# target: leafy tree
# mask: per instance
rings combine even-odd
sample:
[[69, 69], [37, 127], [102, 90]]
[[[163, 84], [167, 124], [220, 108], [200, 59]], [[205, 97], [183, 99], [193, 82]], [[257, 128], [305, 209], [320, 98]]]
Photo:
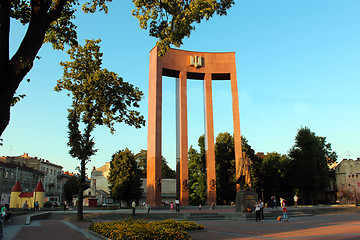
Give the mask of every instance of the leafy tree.
[[190, 146], [188, 154], [189, 163], [188, 167], [189, 175], [189, 201], [191, 205], [205, 204], [207, 197], [207, 182], [206, 173], [205, 150], [205, 140], [204, 135], [199, 137], [198, 144], [200, 148], [200, 153], [195, 150], [192, 146]]
[[289, 152], [290, 162], [290, 167], [289, 171], [291, 172], [293, 187], [295, 189], [299, 189], [300, 198], [303, 205], [307, 199], [312, 204], [317, 203], [318, 194], [325, 191], [329, 186], [330, 174], [328, 164], [336, 159], [336, 153], [331, 151], [331, 145], [326, 143], [326, 139], [322, 137], [319, 137], [307, 127], [301, 127], [298, 132], [295, 138], [295, 144]]
[[[235, 200], [236, 193], [235, 174], [236, 170], [235, 163], [234, 148], [233, 137], [228, 133], [220, 133], [216, 139], [215, 150], [216, 166], [217, 188], [217, 199], [219, 203], [226, 203]], [[191, 146], [189, 150], [189, 181], [190, 205], [196, 205], [206, 202], [207, 195], [206, 190], [207, 190], [205, 146], [205, 137], [203, 135], [199, 137], [198, 144], [200, 148], [200, 153], [198, 152]], [[251, 166], [252, 186], [257, 187], [260, 177], [260, 170], [261, 158], [255, 155], [254, 151], [248, 143], [245, 137], [242, 136], [242, 151], [251, 159], [254, 164]]]
[[261, 172], [260, 178], [262, 183], [264, 198], [264, 202], [266, 198], [269, 202], [272, 195], [279, 195], [285, 199], [289, 199], [293, 193], [291, 192], [292, 187], [288, 179], [288, 172], [289, 160], [286, 155], [282, 155], [276, 152], [272, 152], [267, 154], [262, 161], [260, 169], [260, 174]]
[[79, 178], [75, 176], [73, 176], [69, 178], [64, 185], [64, 188], [65, 198], [67, 202], [72, 202], [73, 196], [74, 195], [79, 193]]
[[[67, 44], [72, 47], [77, 45], [77, 27], [75, 23], [77, 6], [82, 3], [82, 10], [86, 13], [93, 13], [98, 10], [107, 13], [108, 11], [107, 3], [113, 0], [89, 0], [87, 1], [77, 0], [2, 0], [0, 6], [0, 137], [10, 121], [10, 108], [15, 93], [18, 87], [26, 75], [31, 69], [40, 49], [45, 42], [51, 43], [54, 49], [64, 50]], [[158, 44], [162, 50], [163, 55], [171, 44], [178, 47], [182, 44], [182, 40], [185, 36], [189, 37], [191, 31], [195, 29], [193, 23], [199, 23], [204, 19], [208, 20], [215, 14], [224, 15], [228, 9], [234, 4], [234, 0], [164, 0], [160, 1], [144, 0], [132, 0], [136, 9], [132, 14], [139, 19], [140, 27], [146, 29], [150, 24], [149, 31], [149, 35], [159, 39]], [[28, 26], [25, 36], [20, 40], [21, 44], [13, 56], [11, 58], [9, 54], [10, 19], [18, 21], [24, 25]]]
[[110, 163], [110, 170], [109, 174], [108, 181], [110, 185], [110, 193], [113, 199], [126, 201], [129, 207], [131, 205], [132, 199], [138, 201], [141, 196], [142, 192], [142, 188], [141, 187], [142, 183], [141, 176], [141, 171], [138, 167], [134, 154], [130, 150], [126, 148], [125, 150], [121, 150], [114, 154]]
[[141, 176], [142, 178], [146, 178], [147, 176], [147, 150], [141, 149], [140, 152], [135, 155], [135, 158], [139, 168], [141, 172]]
[[188, 152], [189, 164], [188, 168], [189, 174], [189, 199], [190, 205], [194, 205], [205, 204], [205, 203], [207, 199], [207, 194], [206, 189], [207, 191], [206, 176], [206, 169], [203, 162], [202, 161], [201, 156], [191, 145]]
[[172, 179], [176, 178], [176, 172], [169, 167], [168, 164], [168, 163], [164, 157], [162, 157], [162, 178], [167, 178]]
[[[146, 178], [147, 172], [147, 150], [143, 150], [143, 148], [135, 157], [139, 167], [141, 171], [141, 176], [144, 178]], [[175, 171], [170, 168], [165, 158], [162, 155], [162, 178], [170, 178], [172, 179], [176, 177], [176, 175]]]
[[189, 37], [191, 32], [195, 29], [194, 23], [200, 23], [203, 19], [208, 20], [215, 14], [222, 15], [226, 15], [228, 9], [234, 4], [234, 0], [164, 0], [160, 1], [146, 0], [133, 0], [136, 8], [132, 13], [139, 20], [141, 29], [147, 29], [149, 25], [149, 31], [150, 35], [159, 39], [157, 44], [161, 49], [160, 55], [164, 55], [170, 46], [172, 44], [179, 48], [184, 37]]
[[[69, 141], [67, 145], [71, 147], [69, 152], [71, 156], [80, 160], [80, 186], [79, 195], [78, 218], [83, 220], [83, 192], [86, 188], [85, 180], [86, 174], [86, 165], [90, 160], [91, 156], [96, 153], [95, 144], [91, 134], [97, 125], [104, 125], [109, 128], [112, 134], [115, 130], [113, 126], [115, 122], [122, 123], [139, 128], [145, 125], [144, 117], [138, 112], [128, 108], [139, 108], [138, 102], [141, 100], [143, 94], [139, 89], [126, 82], [115, 73], [101, 68], [102, 62], [102, 54], [98, 45], [101, 40], [86, 40], [84, 47], [79, 45], [67, 51], [72, 61], [59, 63], [64, 67], [63, 78], [59, 80], [55, 89], [57, 91], [68, 90], [73, 101], [68, 117], [69, 123]], [[79, 129], [81, 124], [84, 128], [83, 132]]]
[[215, 149], [216, 171], [217, 196], [217, 200], [218, 204], [223, 203], [221, 204], [226, 204], [232, 201], [235, 201], [236, 193], [235, 158], [234, 142], [233, 138], [230, 133], [219, 133], [216, 138]]

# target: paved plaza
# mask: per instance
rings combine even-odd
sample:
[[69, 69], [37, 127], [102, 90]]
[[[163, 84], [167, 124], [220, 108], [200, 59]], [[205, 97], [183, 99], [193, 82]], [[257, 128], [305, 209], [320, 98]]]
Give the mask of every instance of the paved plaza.
[[[290, 217], [289, 222], [277, 221], [273, 218], [268, 218], [260, 222], [256, 222], [253, 220], [193, 220], [196, 222], [205, 226], [205, 231], [190, 231], [191, 239], [200, 240], [239, 239], [336, 239], [351, 240], [360, 239], [360, 212], [348, 213], [343, 213], [317, 214], [319, 215], [300, 217]], [[87, 229], [91, 222], [76, 223], [61, 219], [54, 219], [52, 218], [44, 220], [33, 220], [30, 225], [25, 225], [26, 214], [20, 216], [14, 216], [11, 222], [7, 223], [4, 228], [4, 239], [9, 239], [20, 240], [24, 239], [29, 240], [42, 239], [55, 240], [60, 239], [73, 240], [91, 239], [96, 240], [100, 238], [90, 233]], [[115, 210], [113, 215], [126, 214], [129, 210], [123, 210], [119, 211]], [[166, 214], [170, 211], [153, 211], [154, 216], [157, 214]], [[228, 211], [228, 209], [224, 210], [218, 209], [217, 212]], [[60, 213], [53, 212], [52, 217]], [[97, 211], [100, 215], [104, 211]], [[66, 214], [75, 214], [70, 211]], [[143, 210], [139, 210], [139, 216]]]
[[360, 215], [355, 213], [353, 214], [330, 214], [307, 217], [301, 217], [290, 219], [289, 222], [279, 222], [273, 219], [260, 222], [250, 221], [198, 221], [196, 222], [206, 226], [206, 230], [202, 231], [192, 232], [191, 235], [196, 240], [237, 239], [320, 239], [336, 239], [351, 240], [360, 239]]

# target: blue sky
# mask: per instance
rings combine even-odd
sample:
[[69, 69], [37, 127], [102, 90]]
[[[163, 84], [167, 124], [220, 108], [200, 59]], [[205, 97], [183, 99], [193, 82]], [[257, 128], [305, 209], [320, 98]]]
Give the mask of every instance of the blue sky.
[[[360, 35], [359, 31], [360, 15], [360, 0], [241, 0], [230, 10], [227, 16], [215, 17], [198, 25], [189, 38], [184, 39], [181, 49], [208, 52], [236, 52], [236, 57], [240, 112], [241, 131], [256, 152], [278, 152], [285, 155], [294, 144], [294, 138], [300, 126], [307, 126], [319, 136], [325, 136], [340, 158], [360, 158], [359, 139], [360, 96], [358, 92], [360, 85]], [[62, 77], [62, 69], [58, 62], [68, 60], [67, 53], [53, 50], [49, 44], [45, 44], [39, 52], [40, 60], [36, 60], [33, 68], [27, 76], [31, 81], [21, 83], [18, 93], [28, 95], [12, 109], [10, 124], [2, 135], [4, 146], [0, 148], [0, 155], [7, 156], [21, 155], [25, 152], [31, 156], [43, 158], [63, 166], [65, 170], [74, 171], [79, 162], [69, 156], [67, 145], [67, 109], [72, 101], [64, 93], [53, 92], [56, 81]], [[144, 93], [140, 110], [147, 120], [147, 108], [149, 53], [156, 43], [156, 39], [149, 37], [147, 31], [140, 29], [138, 22], [131, 14], [134, 4], [130, 1], [115, 1], [109, 4], [109, 14], [78, 14], [77, 18], [79, 43], [83, 45], [85, 39], [102, 39], [103, 67], [117, 73], [127, 81], [139, 87]], [[89, 170], [94, 166], [99, 167], [111, 159], [112, 154], [127, 147], [135, 153], [147, 148], [147, 128], [137, 129], [118, 123], [114, 136], [104, 127], [98, 127], [93, 134], [98, 151], [88, 166]], [[163, 77], [163, 154], [173, 169], [175, 165], [175, 79]], [[188, 113], [189, 145], [197, 146], [197, 139], [204, 131], [203, 85], [201, 81], [188, 80]], [[213, 81], [213, 90], [215, 135], [221, 132], [232, 132], [230, 81]], [[11, 30], [11, 55], [17, 48], [25, 28], [12, 21]]]

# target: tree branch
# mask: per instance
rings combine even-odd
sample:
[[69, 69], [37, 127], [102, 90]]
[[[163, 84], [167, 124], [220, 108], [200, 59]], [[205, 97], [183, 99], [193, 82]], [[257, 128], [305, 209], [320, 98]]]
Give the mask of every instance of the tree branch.
[[[0, 75], [4, 74], [4, 73], [8, 67], [9, 57], [9, 43], [10, 23], [10, 13], [11, 5], [10, 1], [1, 1], [0, 6]], [[1, 81], [3, 81], [3, 79], [0, 80]]]
[[65, 0], [57, 0], [55, 4], [53, 9], [48, 13], [48, 18], [47, 20], [49, 25], [54, 21], [58, 19], [61, 15], [65, 5], [67, 1]]
[[56, 17], [60, 17], [64, 6], [66, 4], [66, 0], [57, 0], [55, 5], [55, 9], [49, 12], [51, 6], [52, 0], [32, 0], [31, 3], [31, 20], [28, 27], [27, 31], [22, 41], [18, 50], [12, 58], [10, 62], [12, 66], [19, 84], [25, 76], [31, 69], [33, 65], [34, 60], [44, 41], [45, 35], [52, 21], [56, 20], [55, 16]]

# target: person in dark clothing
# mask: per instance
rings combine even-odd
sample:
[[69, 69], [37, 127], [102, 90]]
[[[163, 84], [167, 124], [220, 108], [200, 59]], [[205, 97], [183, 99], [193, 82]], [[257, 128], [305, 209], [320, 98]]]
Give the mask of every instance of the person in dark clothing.
[[260, 203], [258, 202], [257, 201], [255, 207], [256, 221], [261, 221], [260, 216]]
[[264, 202], [260, 199], [259, 203], [260, 201], [260, 217], [263, 221], [264, 219]]

